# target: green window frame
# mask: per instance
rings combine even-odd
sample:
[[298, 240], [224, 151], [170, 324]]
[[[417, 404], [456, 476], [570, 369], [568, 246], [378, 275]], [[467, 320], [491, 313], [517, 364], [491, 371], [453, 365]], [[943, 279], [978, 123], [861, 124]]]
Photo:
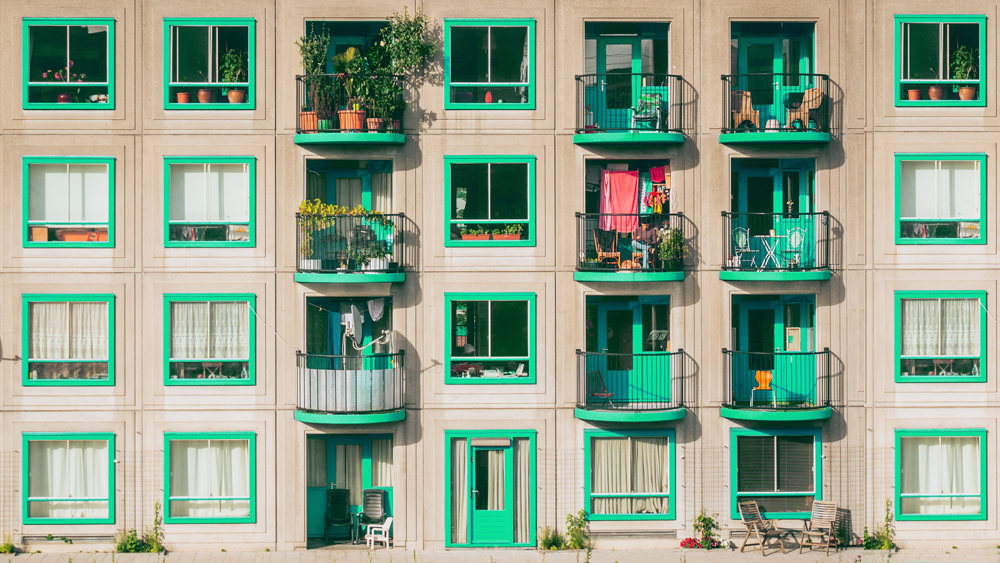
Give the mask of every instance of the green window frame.
[[[667, 520], [676, 520], [676, 478], [675, 467], [676, 433], [674, 429], [664, 429], [660, 430], [584, 430], [584, 506], [590, 521]], [[592, 457], [594, 453], [593, 443], [594, 439], [607, 438], [629, 438], [630, 457], [632, 450], [632, 438], [641, 438], [644, 437], [660, 437], [667, 438], [669, 480], [667, 493], [593, 493], [593, 464]], [[633, 513], [621, 514], [595, 513], [593, 509], [593, 501], [601, 498], [618, 499], [659, 497], [668, 503], [667, 513]], [[628, 479], [633, 479], [631, 468], [627, 468]]]
[[[488, 385], [501, 384], [535, 384], [537, 371], [536, 358], [536, 294], [527, 292], [505, 292], [501, 293], [445, 293], [445, 384], [484, 384]], [[491, 355], [461, 356], [452, 356], [453, 328], [457, 331], [453, 318], [453, 309], [456, 302], [490, 302], [490, 315], [492, 315], [492, 302], [527, 302], [527, 356], [495, 356]], [[465, 377], [452, 374], [454, 368], [457, 374], [463, 364], [477, 364], [485, 368], [484, 363], [497, 362], [526, 364], [526, 375], [502, 377], [469, 376]]]
[[[763, 429], [733, 428], [730, 432], [730, 497], [731, 519], [740, 520], [738, 504], [740, 497], [811, 497], [815, 500], [822, 500], [822, 440], [820, 428], [780, 429]], [[814, 445], [813, 468], [814, 474], [813, 491], [772, 492], [756, 491], [741, 492], [738, 487], [739, 457], [739, 437], [789, 437], [812, 436]], [[762, 517], [769, 519], [808, 519], [811, 513], [807, 511], [786, 512], [762, 511]], [[778, 456], [775, 455], [775, 472], [777, 473]], [[780, 489], [776, 474], [775, 488]], [[774, 445], [777, 449], [777, 440]]]
[[[164, 172], [163, 187], [164, 203], [163, 207], [164, 219], [164, 246], [168, 248], [188, 247], [209, 248], [227, 247], [238, 248], [256, 247], [256, 158], [251, 156], [206, 156], [204, 157], [164, 157]], [[221, 221], [215, 220], [193, 221], [171, 220], [171, 169], [172, 165], [204, 165], [206, 174], [204, 187], [206, 200], [205, 205], [209, 207], [211, 165], [245, 165], [247, 185], [247, 221]], [[171, 240], [171, 227], [184, 228], [224, 229], [225, 237], [229, 238], [231, 229], [237, 234], [241, 228], [246, 229], [246, 240]], [[206, 216], [210, 212], [206, 209]]]
[[[22, 18], [22, 110], [115, 110], [115, 18]], [[102, 81], [82, 83], [88, 86], [77, 86], [77, 96], [82, 94], [89, 100], [91, 96], [98, 96], [102, 94], [94, 90], [104, 87], [107, 101], [81, 101], [59, 103], [54, 99], [50, 102], [30, 102], [32, 92], [52, 87], [57, 82], [49, 82], [31, 79], [30, 57], [32, 50], [30, 28], [34, 26], [67, 26], [67, 60], [71, 60], [71, 51], [70, 28], [84, 26], [107, 26], [106, 60], [107, 74]], [[52, 94], [65, 93], [73, 94], [68, 87], [66, 92], [52, 92]], [[87, 89], [86, 93], [80, 90]]]
[[[235, 523], [256, 523], [256, 474], [257, 470], [256, 451], [256, 432], [164, 432], [163, 468], [163, 490], [164, 524], [212, 524]], [[213, 440], [246, 440], [248, 444], [247, 478], [249, 496], [213, 497], [171, 497], [171, 458], [172, 454], [171, 441], [211, 441]], [[171, 500], [197, 501], [218, 499], [223, 500], [248, 501], [249, 511], [246, 517], [183, 517], [173, 515]], [[214, 456], [208, 456], [210, 460]]]
[[[986, 245], [987, 219], [987, 182], [986, 155], [981, 153], [907, 153], [895, 155], [894, 177], [895, 181], [895, 222], [894, 229], [895, 245]], [[905, 162], [934, 162], [940, 178], [940, 162], [975, 162], [978, 169], [979, 181], [979, 218], [938, 218], [928, 217], [902, 218], [902, 201], [903, 167]], [[904, 237], [904, 230], [924, 229], [925, 234], [928, 225], [934, 223], [943, 224], [958, 223], [955, 227], [956, 231], [963, 228], [972, 229], [971, 223], [978, 223], [978, 237], [954, 237], [924, 238], [909, 236]]]
[[[115, 475], [116, 471], [115, 456], [115, 433], [27, 433], [22, 433], [22, 525], [74, 525], [115, 524]], [[50, 442], [53, 441], [77, 442], [84, 441], [107, 441], [108, 488], [106, 497], [96, 498], [87, 497], [89, 501], [102, 501], [107, 503], [108, 516], [103, 518], [30, 517], [30, 505], [35, 502], [58, 501], [72, 501], [80, 499], [69, 497], [62, 498], [44, 497], [41, 501], [33, 499], [30, 495], [31, 490], [30, 485], [31, 472], [30, 451], [32, 442]]]
[[[446, 155], [444, 159], [444, 208], [445, 212], [444, 239], [445, 247], [533, 247], [536, 243], [536, 211], [535, 207], [536, 187], [536, 157], [532, 155], [478, 156], [468, 156]], [[465, 219], [453, 217], [453, 198], [458, 189], [452, 187], [452, 165], [483, 165], [487, 165], [487, 196], [491, 200], [493, 165], [503, 165], [522, 164], [526, 166], [527, 180], [527, 218]], [[452, 239], [453, 232], [464, 231], [471, 222], [475, 224], [474, 228], [486, 231], [480, 236], [488, 236], [486, 240], [476, 240]], [[526, 234], [518, 234], [521, 238], [517, 240], [491, 240], [495, 235], [489, 233], [493, 230], [507, 231], [510, 226], [520, 225], [522, 231], [527, 230]], [[492, 215], [492, 202], [488, 202], [487, 212]], [[490, 229], [493, 225], [498, 228]]]
[[[115, 359], [116, 355], [115, 336], [115, 294], [22, 294], [22, 386], [29, 387], [70, 386], [115, 386]], [[66, 303], [68, 308], [72, 303], [106, 303], [108, 332], [107, 341], [107, 359], [76, 359], [66, 358], [33, 360], [31, 352], [31, 307], [32, 303]], [[107, 368], [107, 379], [37, 378], [33, 371], [33, 366], [71, 364], [105, 364]], [[67, 311], [67, 341], [72, 328], [70, 324], [71, 316]]]
[[[987, 293], [983, 291], [898, 291], [894, 293], [895, 370], [895, 383], [944, 383], [967, 382], [985, 382], [987, 378], [987, 322], [986, 305]], [[976, 299], [979, 304], [979, 355], [948, 355], [918, 356], [914, 355], [904, 356], [902, 352], [903, 304], [904, 299], [934, 300], [959, 299]], [[957, 359], [978, 360], [978, 374], [966, 375], [907, 375], [903, 373], [903, 364], [908, 361], [912, 364], [915, 360], [952, 362]], [[939, 366], [934, 362], [933, 368], [936, 372]], [[942, 369], [948, 369], [947, 364]]]
[[[446, 110], [481, 109], [510, 110], [535, 110], [536, 96], [535, 70], [536, 64], [535, 59], [536, 45], [534, 19], [472, 19], [444, 18], [444, 106]], [[452, 80], [452, 69], [453, 59], [451, 55], [452, 37], [454, 29], [464, 27], [487, 28], [487, 39], [493, 42], [493, 28], [525, 27], [527, 35], [528, 65], [526, 72], [527, 79], [514, 82], [492, 82], [487, 75], [486, 81], [466, 81], [458, 82]], [[513, 103], [506, 102], [500, 103], [502, 94], [495, 95], [492, 103], [480, 102], [457, 102], [452, 99], [458, 92], [452, 92], [463, 87], [470, 88], [527, 88], [526, 100]]]
[[[987, 474], [988, 475], [986, 429], [895, 429], [895, 436], [894, 472], [895, 484], [895, 518], [899, 521], [984, 521], [988, 519]], [[976, 437], [979, 441], [979, 471], [980, 477], [979, 494], [907, 494], [902, 492], [902, 471], [903, 439], [914, 437], [932, 438], [963, 437]], [[909, 514], [903, 513], [902, 501], [909, 497], [932, 498], [967, 498], [979, 496], [980, 514]]]
[[[164, 62], [163, 81], [164, 110], [255, 110], [255, 85], [256, 81], [255, 18], [163, 18], [163, 58]], [[208, 60], [215, 56], [215, 66], [207, 69], [210, 75], [206, 81], [186, 81], [174, 80], [173, 63], [175, 59], [174, 45], [175, 29], [183, 27], [208, 27], [206, 38], [210, 46], [206, 55]], [[245, 82], [223, 82], [220, 77], [222, 62], [222, 55], [216, 51], [218, 47], [218, 31], [219, 27], [247, 27], [247, 65]], [[243, 103], [231, 103], [217, 100], [225, 97], [228, 89], [238, 87], [233, 89], [246, 89]], [[198, 89], [213, 89], [216, 101], [202, 103], [198, 101]], [[190, 103], [178, 103], [176, 96], [178, 89], [190, 95]], [[212, 46], [213, 36], [216, 40]]]
[[[201, 385], [218, 386], [232, 385], [237, 386], [254, 386], [256, 382], [256, 294], [164, 294], [163, 337], [164, 386], [197, 386]], [[201, 303], [208, 303], [211, 316], [211, 304], [225, 302], [246, 302], [248, 310], [248, 358], [233, 358], [171, 359], [171, 305], [175, 303]], [[221, 366], [205, 366], [205, 364], [246, 363], [246, 378], [171, 378], [171, 363], [202, 364], [203, 369], [214, 369], [223, 370]], [[210, 331], [211, 320], [206, 325]]]
[[[113, 248], [115, 244], [115, 157], [25, 156], [22, 161], [22, 248]], [[107, 221], [70, 221], [68, 217], [63, 221], [32, 220], [30, 212], [31, 166], [52, 166], [64, 164], [67, 168], [67, 198], [70, 197], [69, 178], [70, 166], [107, 166], [108, 210]], [[54, 232], [59, 231], [58, 227], [76, 227], [88, 237], [97, 240], [72, 240], [38, 241], [32, 240], [34, 229], [43, 229], [47, 239], [49, 229], [53, 227]], [[106, 233], [105, 240], [100, 240], [102, 228]], [[80, 231], [72, 234], [80, 236]]]
[[[986, 107], [985, 95], [986, 81], [983, 75], [987, 68], [986, 15], [902, 15], [896, 14], [894, 18], [894, 98], [896, 107]], [[903, 32], [911, 24], [939, 24], [939, 64], [949, 78], [904, 78], [904, 58], [909, 55], [905, 44], [908, 39], [908, 32]], [[979, 57], [977, 79], [957, 80], [951, 78], [950, 45], [941, 44], [940, 39], [943, 35], [950, 44], [950, 24], [977, 24], [979, 28], [979, 43], [977, 48]], [[906, 86], [917, 88], [931, 85], [941, 85], [945, 87], [945, 100], [929, 100], [923, 91], [920, 100], [911, 100], [903, 93]], [[971, 100], [950, 99], [950, 93], [955, 92], [959, 85], [974, 85], [977, 89], [977, 99]]]

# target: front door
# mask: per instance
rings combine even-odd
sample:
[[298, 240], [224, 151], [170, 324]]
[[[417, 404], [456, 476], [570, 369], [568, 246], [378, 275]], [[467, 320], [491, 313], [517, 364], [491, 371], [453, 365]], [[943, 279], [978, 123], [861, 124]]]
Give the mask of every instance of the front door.
[[510, 545], [514, 539], [514, 475], [513, 452], [511, 447], [483, 446], [472, 446], [472, 459], [471, 500], [472, 504], [471, 517], [472, 522], [470, 543], [477, 545]]
[[[611, 402], [630, 404], [653, 401], [670, 401], [670, 359], [656, 356], [669, 355], [668, 351], [655, 352], [669, 333], [669, 326], [654, 326], [656, 313], [653, 307], [669, 307], [664, 299], [639, 298], [639, 301], [602, 302], [598, 306], [598, 322], [597, 331], [599, 351], [608, 353], [607, 357], [597, 356], [598, 365], [588, 367], [588, 371], [597, 371], [601, 372], [607, 392], [612, 393]], [[648, 331], [643, 326], [644, 309], [647, 315], [650, 327]]]
[[[745, 360], [735, 360], [733, 367], [733, 373], [736, 396], [740, 401], [749, 401], [751, 388], [758, 386], [755, 376], [758, 371], [770, 371], [772, 376], [771, 386], [778, 405], [798, 404], [814, 400], [816, 388], [815, 370], [816, 360], [812, 354], [799, 354], [813, 351], [813, 324], [814, 306], [812, 302], [800, 299], [795, 301], [773, 301], [745, 302], [740, 305], [741, 317], [739, 331], [741, 336], [740, 349], [748, 352]], [[773, 401], [770, 393], [757, 391], [755, 395], [754, 405], [766, 406]]]
[[609, 130], [626, 129], [630, 128], [631, 108], [636, 106], [640, 85], [641, 60], [639, 38], [620, 37], [604, 38], [598, 39], [598, 72], [596, 120], [602, 129]]
[[[775, 123], [782, 129], [790, 125], [787, 121], [788, 115], [787, 110], [798, 106], [806, 89], [812, 87], [811, 78], [798, 76], [798, 74], [811, 72], [811, 60], [799, 46], [802, 40], [792, 38], [770, 37], [751, 37], [740, 40], [738, 67], [741, 73], [755, 75], [748, 77], [745, 85], [750, 94], [754, 109], [760, 111], [760, 127], [776, 130]], [[769, 128], [767, 122], [774, 120]]]
[[[736, 226], [748, 227], [751, 248], [757, 251], [756, 261], [759, 267], [773, 269], [810, 268], [815, 264], [815, 217], [812, 213], [812, 172], [802, 169], [769, 168], [752, 169], [739, 170], [739, 191], [734, 199], [742, 208], [733, 211], [751, 213], [745, 219], [736, 221]], [[769, 257], [769, 250], [774, 251]]]

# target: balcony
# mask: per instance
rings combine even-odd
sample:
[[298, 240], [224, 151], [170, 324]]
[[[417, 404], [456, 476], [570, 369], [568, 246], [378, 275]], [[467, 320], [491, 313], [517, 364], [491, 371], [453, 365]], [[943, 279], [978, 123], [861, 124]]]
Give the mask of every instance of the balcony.
[[684, 353], [682, 348], [676, 352], [632, 353], [601, 353], [576, 351], [578, 363], [578, 398], [575, 416], [580, 420], [626, 422], [651, 422], [683, 419], [686, 413], [683, 405], [684, 367]]
[[828, 348], [820, 352], [746, 352], [723, 349], [725, 387], [727, 394], [722, 406], [721, 416], [737, 420], [790, 421], [824, 420], [830, 418], [832, 411], [830, 404], [830, 377], [831, 355]]
[[354, 215], [306, 216], [296, 214], [297, 230], [297, 271], [295, 281], [302, 283], [390, 283], [406, 281], [403, 269], [404, 241], [402, 226], [406, 215], [372, 213], [367, 216]]
[[608, 73], [576, 75], [577, 99], [576, 127], [573, 141], [577, 144], [678, 144], [684, 142], [681, 121], [683, 101], [682, 78], [676, 75], [645, 73]]
[[297, 367], [297, 393], [295, 419], [302, 422], [318, 424], [370, 424], [399, 421], [405, 419], [404, 398], [404, 351], [393, 354], [382, 354], [365, 356], [319, 355], [296, 353]]
[[751, 74], [723, 75], [723, 126], [719, 141], [724, 144], [745, 143], [828, 143], [830, 139], [830, 114], [829, 79], [827, 75], [815, 74], [775, 74], [755, 73]]
[[[682, 213], [667, 214], [645, 213], [622, 214], [608, 213], [577, 213], [577, 253], [579, 259], [573, 279], [583, 282], [632, 282], [655, 281], [683, 281], [685, 273], [685, 258], [688, 253], [688, 244], [692, 229]], [[644, 237], [650, 241], [643, 242]]]
[[830, 244], [829, 227], [830, 221], [828, 212], [812, 213], [735, 213], [723, 212], [723, 239], [725, 246], [725, 257], [719, 279], [735, 281], [829, 280], [830, 276], [829, 261]]
[[336, 74], [296, 75], [296, 105], [297, 109], [295, 144], [366, 144], [403, 145], [405, 141], [401, 121], [406, 104], [403, 98], [402, 78], [394, 75]]

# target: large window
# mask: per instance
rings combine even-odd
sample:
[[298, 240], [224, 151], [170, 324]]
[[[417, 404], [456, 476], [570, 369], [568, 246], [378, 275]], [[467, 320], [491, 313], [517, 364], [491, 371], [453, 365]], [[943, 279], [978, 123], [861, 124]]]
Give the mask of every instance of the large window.
[[223, 18], [213, 19], [191, 18], [166, 18], [164, 22], [164, 62], [165, 66], [164, 89], [165, 109], [254, 109], [255, 79], [255, 21], [251, 18]]
[[896, 106], [985, 106], [985, 68], [981, 56], [986, 52], [985, 15], [896, 15], [895, 20], [896, 55], [895, 68], [896, 76]]
[[114, 246], [114, 157], [23, 157], [22, 163], [23, 247], [74, 247], [78, 246], [110, 248]]
[[985, 244], [986, 218], [982, 215], [986, 208], [986, 156], [973, 154], [896, 154], [896, 244]]
[[72, 385], [114, 385], [114, 294], [87, 294], [57, 295], [25, 294], [22, 299], [23, 353], [23, 366], [22, 385], [29, 386]]
[[901, 520], [983, 520], [987, 518], [986, 509], [987, 471], [985, 430], [936, 430], [896, 430], [895, 459], [896, 519]]
[[446, 383], [534, 383], [536, 370], [535, 361], [535, 294], [530, 293], [445, 294], [446, 326], [448, 337], [446, 357]]
[[590, 520], [597, 520], [674, 519], [676, 507], [672, 495], [675, 483], [674, 466], [674, 430], [646, 431], [587, 431], [585, 433], [585, 504]]
[[165, 385], [253, 385], [255, 381], [255, 323], [251, 318], [256, 296], [249, 294], [199, 294], [165, 295]]
[[755, 501], [765, 518], [808, 518], [814, 500], [821, 500], [820, 429], [786, 430], [753, 430], [740, 428], [731, 430], [731, 517], [739, 520], [738, 502]]
[[165, 247], [207, 247], [216, 246], [239, 247], [253, 247], [255, 243], [254, 221], [255, 217], [255, 159], [251, 157], [169, 157], [164, 159], [165, 175]]
[[114, 109], [115, 23], [113, 18], [60, 19], [40, 18], [24, 18], [22, 25], [23, 76], [22, 109], [92, 109], [107, 110]]
[[534, 62], [535, 54], [534, 19], [509, 19], [487, 20], [465, 19], [444, 19], [445, 48], [444, 61], [445, 83], [445, 109], [535, 109]]
[[242, 432], [223, 433], [165, 433], [164, 461], [165, 465], [164, 487], [165, 523], [255, 523], [255, 459], [255, 434]]
[[981, 382], [986, 380], [986, 327], [985, 292], [946, 291], [934, 292], [905, 291], [895, 293], [897, 382]]
[[71, 433], [67, 434], [41, 433], [23, 433], [22, 458], [23, 524], [113, 524], [115, 520], [114, 501], [115, 481], [114, 462], [114, 435], [110, 433]]
[[535, 246], [535, 156], [445, 156], [445, 190], [448, 213], [446, 217], [446, 246]]

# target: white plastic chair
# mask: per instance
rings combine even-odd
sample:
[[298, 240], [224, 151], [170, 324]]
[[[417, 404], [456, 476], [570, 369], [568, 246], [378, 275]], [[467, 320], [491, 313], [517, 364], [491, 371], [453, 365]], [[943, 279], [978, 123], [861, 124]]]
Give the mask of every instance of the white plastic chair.
[[375, 542], [383, 542], [388, 550], [390, 546], [391, 538], [389, 534], [393, 519], [393, 517], [388, 517], [383, 524], [372, 524], [368, 525], [365, 537], [367, 545], [371, 550], [375, 550]]

